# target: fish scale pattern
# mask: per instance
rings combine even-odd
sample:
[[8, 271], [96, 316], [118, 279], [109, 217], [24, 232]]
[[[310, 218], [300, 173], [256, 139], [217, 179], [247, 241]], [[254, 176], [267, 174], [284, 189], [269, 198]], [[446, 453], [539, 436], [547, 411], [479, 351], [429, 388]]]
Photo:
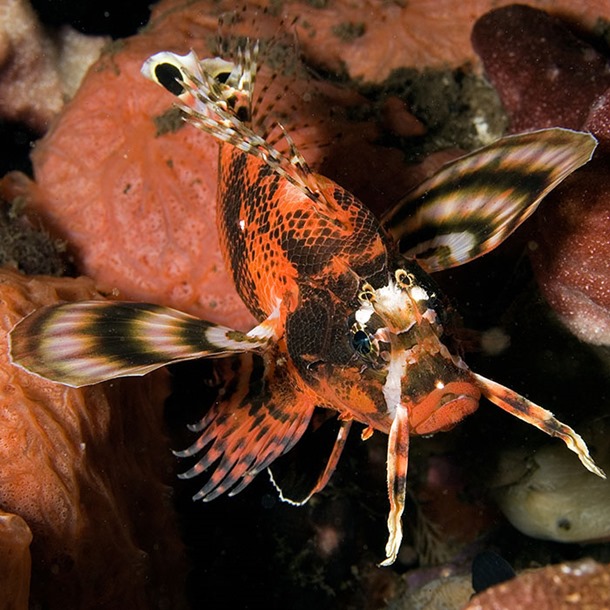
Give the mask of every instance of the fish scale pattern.
[[366, 277], [385, 268], [390, 242], [374, 217], [355, 197], [332, 182], [320, 177], [321, 190], [320, 199], [329, 198], [338, 209], [335, 218], [332, 211], [320, 211], [320, 204], [274, 172], [261, 159], [224, 144], [221, 151], [221, 171], [219, 185], [219, 230], [226, 261], [233, 275], [238, 292], [250, 310], [260, 321], [268, 316], [276, 305], [276, 300], [289, 293], [298, 294], [298, 284], [315, 282], [328, 287], [345, 285], [343, 276], [354, 273]]

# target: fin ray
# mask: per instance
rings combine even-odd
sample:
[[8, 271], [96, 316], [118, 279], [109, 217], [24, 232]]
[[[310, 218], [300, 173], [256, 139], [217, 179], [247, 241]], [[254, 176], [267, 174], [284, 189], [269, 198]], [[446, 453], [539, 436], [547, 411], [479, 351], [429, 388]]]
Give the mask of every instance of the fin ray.
[[[317, 201], [320, 196], [312, 173], [306, 162], [280, 123], [276, 123], [288, 147], [288, 153], [282, 153], [265, 138], [254, 130], [251, 123], [252, 117], [253, 91], [257, 69], [258, 42], [247, 41], [245, 46], [239, 47], [235, 64], [221, 59], [199, 59], [193, 51], [183, 56], [167, 51], [152, 56], [143, 65], [142, 72], [144, 76], [175, 93], [159, 75], [161, 66], [172, 66], [181, 77], [178, 82], [184, 90], [177, 98], [177, 104], [188, 122], [222, 142], [226, 142], [266, 163], [270, 168], [298, 188], [310, 199]], [[232, 67], [226, 82], [218, 82], [217, 77], [220, 72], [220, 65], [227, 72]]]
[[409, 418], [409, 413], [406, 406], [399, 404], [391, 427], [388, 439], [387, 462], [387, 479], [390, 508], [388, 519], [388, 525], [389, 537], [385, 548], [386, 559], [378, 565], [382, 567], [392, 565], [395, 561], [399, 551], [403, 536], [402, 529], [402, 515], [404, 511], [406, 498], [406, 482], [407, 476], [410, 433]]
[[570, 427], [556, 419], [551, 412], [539, 406], [512, 390], [500, 384], [475, 373], [472, 373], [484, 396], [502, 409], [525, 422], [536, 427], [550, 436], [559, 438], [565, 443], [567, 447], [577, 455], [586, 469], [600, 477], [605, 479], [606, 475], [595, 463], [591, 457], [585, 441]]
[[307, 427], [315, 406], [312, 397], [294, 385], [294, 378], [288, 369], [292, 366], [284, 353], [285, 345], [277, 344], [260, 356], [252, 353], [245, 353], [217, 363], [219, 375], [225, 385], [219, 399], [201, 421], [190, 428], [201, 432], [198, 439], [187, 449], [175, 452], [178, 457], [192, 457], [203, 453], [196, 463], [180, 476], [187, 479], [193, 478], [213, 467], [213, 471], [209, 479], [194, 496], [195, 500], [209, 501], [227, 492], [232, 496], [240, 492], [264, 469], [278, 457], [289, 450], [300, 438]]
[[343, 420], [341, 422], [329, 456], [322, 471], [317, 478], [313, 486], [307, 488], [306, 492], [301, 495], [298, 499], [285, 492], [273, 472], [271, 465], [267, 469], [271, 482], [277, 491], [282, 501], [295, 506], [301, 506], [307, 503], [311, 497], [325, 488], [335, 470], [346, 443], [353, 420]]
[[[193, 51], [183, 56], [169, 52], [161, 52], [149, 58], [142, 67], [142, 75], [173, 93], [186, 121], [197, 128], [263, 162], [274, 172], [300, 190], [313, 204], [318, 213], [340, 224], [345, 223], [344, 212], [331, 197], [327, 196], [320, 182], [320, 177], [312, 171], [293, 140], [280, 121], [276, 120], [265, 126], [261, 120], [253, 121], [254, 103], [261, 103], [260, 97], [253, 101], [259, 43], [247, 40], [245, 44], [237, 48], [235, 63], [220, 58], [208, 59], [199, 59]], [[173, 81], [166, 76], [171, 69], [176, 76]], [[279, 136], [271, 140], [271, 133], [275, 131]], [[176, 82], [180, 88], [178, 92], [175, 87]]]

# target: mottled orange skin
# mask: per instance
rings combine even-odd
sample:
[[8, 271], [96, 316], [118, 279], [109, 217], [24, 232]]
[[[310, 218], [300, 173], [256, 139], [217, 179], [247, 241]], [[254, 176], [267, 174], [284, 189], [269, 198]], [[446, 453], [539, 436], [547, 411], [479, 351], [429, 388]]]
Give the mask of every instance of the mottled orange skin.
[[[217, 229], [227, 269], [232, 274], [237, 292], [260, 326], [251, 332], [273, 337], [268, 347], [260, 355], [245, 353], [218, 362], [215, 371], [222, 389], [218, 400], [195, 428], [201, 435], [191, 447], [179, 453], [182, 458], [204, 454], [183, 476], [190, 478], [216, 465], [210, 477], [194, 498], [211, 500], [225, 492], [238, 493], [262, 470], [293, 446], [305, 432], [316, 406], [336, 410], [343, 427], [328, 463], [312, 493], [322, 488], [334, 470], [352, 419], [390, 435], [388, 475], [390, 485], [406, 479], [409, 434], [425, 434], [448, 429], [477, 408], [480, 391], [466, 366], [441, 343], [444, 322], [450, 322], [446, 304], [436, 294], [436, 287], [415, 261], [403, 259], [377, 219], [357, 198], [328, 178], [305, 171], [302, 177], [315, 193], [288, 180], [255, 154], [223, 142], [220, 147], [217, 216]], [[373, 355], [359, 353], [353, 343], [364, 285], [376, 291], [394, 283], [398, 272], [408, 273], [416, 286], [430, 290], [426, 299], [413, 299], [403, 307], [390, 302], [373, 315], [369, 331], [376, 348]], [[405, 487], [390, 494], [392, 516], [400, 515]], [[389, 360], [402, 360], [405, 372], [389, 374]], [[392, 431], [396, 426], [401, 430], [398, 441]]]
[[322, 199], [328, 199], [338, 204], [329, 217], [324, 210], [325, 202], [315, 203], [299, 189], [270, 169], [264, 162], [229, 145], [223, 145], [221, 149], [218, 207], [220, 241], [227, 267], [232, 272], [237, 290], [244, 303], [259, 320], [266, 318], [277, 305], [277, 299], [286, 300], [288, 310], [293, 311], [300, 298], [299, 286], [304, 283], [330, 287], [341, 279], [348, 267], [356, 274], [367, 268], [378, 258], [383, 265], [390, 245], [389, 238], [381, 232], [375, 218], [355, 197], [327, 178], [315, 175]]
[[[240, 296], [253, 315], [262, 322], [276, 310], [278, 314], [272, 322], [277, 337], [286, 336], [278, 347], [278, 355], [287, 360], [292, 387], [286, 398], [295, 401], [306, 395], [310, 411], [316, 404], [339, 410], [343, 419], [354, 419], [386, 433], [390, 431], [394, 415], [384, 396], [383, 388], [387, 371], [383, 362], [370, 366], [358, 356], [349, 342], [350, 318], [361, 305], [358, 295], [364, 280], [385, 287], [397, 267], [418, 269], [417, 263], [401, 259], [395, 251], [395, 246], [374, 217], [354, 196], [329, 179], [316, 175], [311, 176], [319, 188], [319, 198], [315, 202], [303, 191], [269, 168], [263, 161], [228, 144], [222, 144], [220, 155], [218, 226], [222, 250]], [[414, 346], [418, 353], [402, 380], [402, 400], [409, 408], [410, 430], [416, 434], [427, 434], [448, 429], [477, 408], [480, 393], [469, 377], [469, 370], [455, 365], [439, 338], [443, 328], [420, 319], [409, 332], [409, 348]], [[426, 312], [427, 304], [422, 304], [416, 318]], [[288, 409], [280, 400], [277, 408]], [[444, 388], [436, 388], [440, 379]]]
[[[326, 466], [309, 495], [321, 490], [334, 470], [352, 420], [368, 425], [367, 436], [375, 429], [388, 434], [387, 477], [390, 504], [385, 566], [395, 561], [402, 537], [401, 517], [404, 512], [410, 435], [445, 431], [477, 409], [481, 392], [468, 368], [441, 341], [448, 314], [431, 281], [415, 261], [400, 257], [395, 244], [373, 216], [354, 196], [329, 179], [304, 171], [294, 184], [264, 160], [245, 129], [236, 144], [251, 149], [247, 153], [229, 143], [221, 144], [217, 218], [221, 245], [240, 297], [261, 324], [253, 333], [271, 332], [276, 341], [263, 355], [263, 374], [256, 377], [256, 366], [244, 366], [245, 357], [223, 377], [225, 385], [221, 400], [201, 422], [202, 436], [184, 455], [193, 455], [214, 444], [185, 476], [191, 477], [207, 469], [220, 457], [220, 463], [195, 498], [213, 499], [225, 491], [239, 492], [253, 477], [296, 443], [304, 432], [316, 405], [338, 411], [342, 425]], [[298, 168], [293, 149], [290, 164]]]

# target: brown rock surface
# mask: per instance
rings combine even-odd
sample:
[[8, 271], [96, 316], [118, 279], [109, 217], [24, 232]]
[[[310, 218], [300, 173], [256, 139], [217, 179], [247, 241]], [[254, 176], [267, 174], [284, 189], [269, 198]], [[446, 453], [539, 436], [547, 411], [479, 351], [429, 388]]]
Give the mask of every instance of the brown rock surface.
[[493, 10], [478, 21], [473, 32], [473, 43], [483, 62], [486, 73], [494, 84], [509, 115], [512, 131], [530, 130], [553, 126], [590, 130], [601, 142], [592, 161], [569, 179], [543, 203], [535, 218], [537, 229], [532, 241], [532, 260], [543, 294], [568, 328], [580, 338], [592, 344], [610, 344], [610, 176], [607, 169], [610, 159], [610, 140], [608, 128], [610, 121], [610, 59], [571, 33], [566, 24], [544, 12], [522, 5]]
[[573, 610], [577, 608], [584, 610], [599, 610], [610, 606], [610, 568], [588, 559], [561, 564], [521, 573], [514, 579], [491, 588], [474, 597], [463, 610], [513, 610], [517, 608], [534, 608], [538, 610]]

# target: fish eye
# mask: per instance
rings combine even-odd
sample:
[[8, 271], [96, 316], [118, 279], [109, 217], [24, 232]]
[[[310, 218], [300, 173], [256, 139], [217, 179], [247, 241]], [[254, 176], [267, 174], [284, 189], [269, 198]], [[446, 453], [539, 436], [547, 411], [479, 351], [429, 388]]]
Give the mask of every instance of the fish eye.
[[181, 71], [174, 65], [170, 63], [165, 62], [157, 65], [154, 69], [154, 74], [157, 82], [169, 92], [177, 96], [181, 95], [185, 90], [181, 83], [182, 77]]
[[351, 351], [350, 361], [355, 366], [363, 366], [367, 369], [375, 370], [379, 370], [385, 366], [391, 349], [391, 345], [384, 337], [383, 329], [384, 323], [376, 314], [372, 314], [366, 324], [358, 321], [354, 313], [348, 320], [348, 325], [349, 331], [346, 337], [347, 343], [346, 348]]
[[352, 341], [352, 346], [355, 350], [355, 351], [364, 356], [366, 356], [370, 354], [372, 350], [372, 346], [371, 341], [368, 335], [364, 330], [360, 329], [355, 332], [352, 336], [351, 343]]

